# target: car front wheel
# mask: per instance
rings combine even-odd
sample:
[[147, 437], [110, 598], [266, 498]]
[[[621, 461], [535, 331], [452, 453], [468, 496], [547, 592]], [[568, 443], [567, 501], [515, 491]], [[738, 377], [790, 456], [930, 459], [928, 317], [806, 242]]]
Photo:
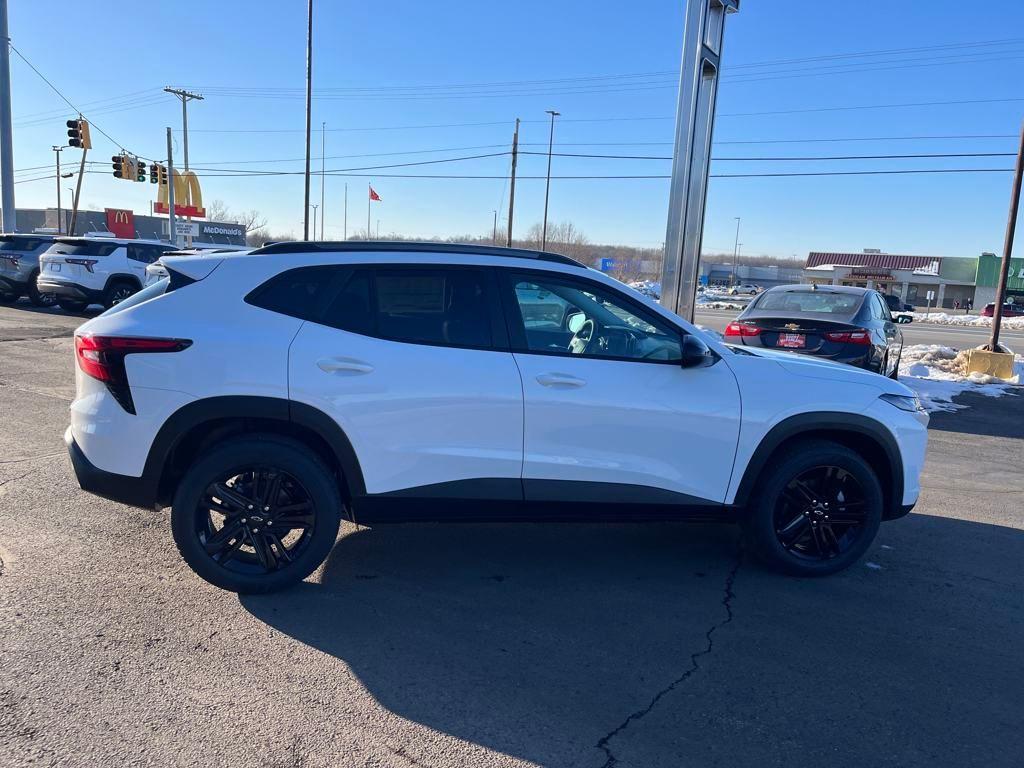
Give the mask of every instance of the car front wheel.
[[785, 457], [772, 464], [759, 483], [744, 523], [745, 533], [756, 555], [766, 564], [776, 570], [795, 576], [828, 575], [847, 568], [864, 554], [876, 536], [881, 521], [883, 498], [881, 487], [875, 472], [858, 453], [840, 444], [822, 440], [807, 440], [787, 449]]
[[200, 577], [220, 588], [241, 593], [261, 593], [282, 589], [307, 577], [328, 557], [337, 537], [343, 506], [334, 475], [317, 455], [296, 441], [271, 435], [230, 439], [207, 452], [186, 472], [175, 493], [171, 517], [172, 533], [181, 555]]

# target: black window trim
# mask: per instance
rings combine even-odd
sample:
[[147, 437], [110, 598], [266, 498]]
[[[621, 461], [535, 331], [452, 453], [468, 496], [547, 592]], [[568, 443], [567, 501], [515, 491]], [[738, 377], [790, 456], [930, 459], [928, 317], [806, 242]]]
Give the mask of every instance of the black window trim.
[[[513, 282], [518, 278], [534, 279], [567, 284], [571, 287], [582, 285], [612, 294], [641, 319], [654, 318], [654, 327], [665, 326], [678, 334], [681, 349], [685, 337], [690, 335], [687, 330], [668, 319], [654, 313], [627, 293], [612, 286], [580, 276], [555, 271], [535, 270], [507, 267], [495, 267], [501, 274], [499, 280], [502, 303], [508, 328], [511, 349], [513, 353], [580, 359], [666, 365], [681, 367], [681, 360], [662, 360], [617, 356], [575, 355], [568, 351], [530, 349], [525, 334], [525, 323], [522, 318]], [[717, 352], [711, 350], [717, 358]]]

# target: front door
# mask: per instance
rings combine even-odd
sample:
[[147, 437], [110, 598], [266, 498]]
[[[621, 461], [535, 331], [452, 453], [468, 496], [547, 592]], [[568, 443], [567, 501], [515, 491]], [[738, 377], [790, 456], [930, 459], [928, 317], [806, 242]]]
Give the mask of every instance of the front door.
[[722, 360], [709, 367], [686, 369], [679, 366], [681, 331], [624, 293], [588, 279], [545, 272], [502, 270], [503, 290], [513, 348], [523, 383], [525, 422], [523, 483], [527, 499], [600, 501], [620, 503], [719, 504], [726, 499], [738, 438], [740, 403], [736, 380]]

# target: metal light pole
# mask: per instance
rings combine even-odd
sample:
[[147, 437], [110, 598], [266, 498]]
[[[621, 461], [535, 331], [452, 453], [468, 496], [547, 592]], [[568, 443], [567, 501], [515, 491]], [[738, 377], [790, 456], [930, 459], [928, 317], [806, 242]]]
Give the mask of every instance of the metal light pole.
[[55, 152], [56, 166], [56, 181], [57, 203], [57, 235], [62, 234], [63, 225], [62, 218], [61, 189], [60, 153], [64, 147], [59, 145], [53, 145], [51, 149]]
[[[203, 96], [198, 94], [192, 93], [182, 89], [177, 89], [170, 87], [165, 87], [163, 90], [174, 95], [180, 99], [182, 104], [183, 146], [183, 163], [185, 172], [189, 172], [188, 136], [187, 107], [188, 100], [204, 100]], [[191, 190], [191, 185], [186, 185], [186, 195], [188, 196], [184, 202], [186, 207], [191, 206], [192, 202], [190, 198]], [[192, 246], [192, 236], [190, 231], [186, 236], [185, 243], [186, 248]], [[191, 216], [189, 213], [186, 220], [191, 221]]]
[[322, 124], [322, 154], [321, 158], [322, 162], [321, 175], [321, 202], [320, 207], [325, 213], [321, 214], [320, 227], [320, 240], [324, 240], [324, 223], [326, 216], [326, 208], [324, 204], [325, 198], [325, 148], [326, 126], [325, 120]]
[[312, 204], [310, 206], [313, 210], [313, 239], [316, 240], [316, 230], [317, 214], [317, 210], [319, 206], [316, 204]]
[[169, 227], [169, 239], [172, 245], [178, 246], [176, 228], [175, 201], [174, 190], [175, 186], [174, 181], [172, 131], [170, 127], [166, 127], [166, 132], [167, 154], [167, 180], [169, 217], [168, 221]]
[[513, 225], [514, 207], [516, 175], [518, 152], [518, 139], [520, 123], [520, 119], [516, 117], [512, 148], [509, 201], [508, 224], [508, 228], [506, 238], [506, 247], [512, 247], [513, 237]]
[[692, 320], [701, 246], [716, 98], [726, 15], [739, 10], [739, 0], [689, 0], [686, 5], [669, 206], [662, 277], [662, 304], [687, 319]]
[[305, 163], [304, 186], [304, 240], [309, 241], [310, 178], [311, 132], [311, 113], [312, 57], [313, 0], [308, 0], [307, 55], [306, 97], [305, 134]]
[[2, 217], [2, 229], [6, 232], [17, 232], [15, 196], [14, 191], [14, 166], [11, 97], [9, 37], [7, 0], [0, 0], [0, 217]]
[[497, 244], [497, 216], [498, 212], [495, 208], [493, 211], [493, 221], [492, 240], [492, 244], [496, 246]]
[[551, 116], [549, 138], [549, 145], [546, 180], [544, 212], [542, 230], [542, 239], [541, 250], [544, 250], [546, 246], [546, 236], [550, 185], [553, 139], [553, 134], [555, 118], [562, 113], [552, 110], [545, 110]]
[[1024, 123], [1022, 123], [1020, 144], [1016, 163], [1014, 180], [1011, 192], [1011, 199], [1005, 236], [1003, 254], [994, 307], [991, 338], [988, 347], [988, 351], [999, 352], [999, 336], [1008, 277], [1021, 193], [1022, 183], [1024, 176]]
[[736, 278], [736, 274], [738, 267], [739, 236], [741, 217], [735, 217], [736, 225], [736, 231], [734, 245], [733, 264], [732, 277], [730, 283], [730, 286]]
[[345, 182], [344, 207], [344, 214], [343, 235], [343, 239], [347, 241], [347, 221], [348, 199], [348, 186]]

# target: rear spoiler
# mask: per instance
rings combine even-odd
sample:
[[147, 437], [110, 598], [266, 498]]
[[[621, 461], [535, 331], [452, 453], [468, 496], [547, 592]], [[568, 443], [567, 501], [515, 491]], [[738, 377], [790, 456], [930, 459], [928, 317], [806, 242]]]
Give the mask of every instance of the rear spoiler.
[[167, 269], [183, 275], [193, 281], [199, 281], [210, 275], [222, 262], [224, 258], [195, 256], [164, 256], [159, 259]]

